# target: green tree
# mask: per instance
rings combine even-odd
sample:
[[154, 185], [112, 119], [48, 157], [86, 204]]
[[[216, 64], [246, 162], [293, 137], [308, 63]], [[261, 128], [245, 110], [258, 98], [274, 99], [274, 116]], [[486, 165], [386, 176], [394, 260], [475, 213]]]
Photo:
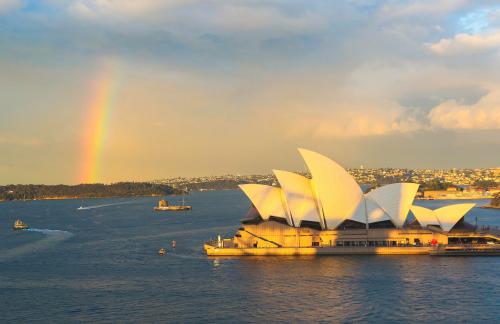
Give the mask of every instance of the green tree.
[[496, 194], [493, 198], [490, 204], [493, 206], [495, 206], [500, 207], [500, 192]]

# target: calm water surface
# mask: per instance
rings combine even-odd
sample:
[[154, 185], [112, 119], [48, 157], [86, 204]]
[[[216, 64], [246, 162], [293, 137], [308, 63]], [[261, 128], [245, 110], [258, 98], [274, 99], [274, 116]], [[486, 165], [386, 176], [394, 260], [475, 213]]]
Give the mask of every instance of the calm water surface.
[[[155, 213], [151, 209], [158, 201], [154, 198], [120, 199], [91, 199], [83, 201], [84, 206], [109, 205], [81, 211], [76, 210], [82, 202], [78, 200], [11, 202], [0, 203], [0, 322], [169, 322], [179, 323], [206, 322], [340, 322], [500, 322], [500, 257], [487, 257], [369, 256], [278, 257], [209, 258], [203, 254], [202, 245], [204, 241], [219, 234], [232, 235], [250, 204], [239, 191], [193, 193], [188, 200], [195, 210], [184, 213]], [[473, 224], [477, 215], [479, 225], [486, 224], [500, 226], [500, 211], [474, 208], [467, 219]], [[35, 231], [12, 231], [11, 227], [17, 217], [28, 223]], [[160, 246], [168, 247], [172, 239], [177, 241], [177, 250], [161, 258], [157, 253]], [[432, 201], [417, 203], [434, 208], [451, 202]]]

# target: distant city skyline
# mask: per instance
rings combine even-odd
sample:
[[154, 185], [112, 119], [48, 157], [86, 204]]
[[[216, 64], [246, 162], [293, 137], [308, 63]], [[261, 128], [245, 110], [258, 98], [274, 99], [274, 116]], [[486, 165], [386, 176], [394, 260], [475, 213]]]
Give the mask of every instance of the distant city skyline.
[[[372, 184], [380, 181], [383, 183], [402, 182], [425, 183], [436, 181], [457, 185], [473, 185], [477, 182], [486, 183], [498, 183], [493, 187], [500, 186], [500, 168], [459, 169], [411, 169], [389, 168], [348, 168], [347, 170], [356, 180], [359, 184]], [[156, 179], [151, 182], [171, 185], [177, 188], [182, 188], [186, 185], [200, 184], [205, 183], [215, 183], [218, 181], [233, 181], [240, 182], [248, 180], [252, 182], [279, 185], [274, 174], [271, 172], [264, 174], [238, 174], [210, 175], [194, 177], [176, 177], [161, 179]], [[310, 173], [296, 170], [291, 171], [310, 177]]]
[[74, 184], [84, 182], [146, 181], [179, 176], [190, 177], [230, 174], [269, 174], [272, 168], [305, 171], [304, 163], [297, 155], [298, 146], [319, 151], [347, 167], [429, 169], [474, 168], [497, 168], [500, 164], [500, 5], [491, 1], [292, 1], [282, 2], [174, 0], [141, 1], [55, 0], [0, 0], [0, 155], [0, 184], [19, 183]]

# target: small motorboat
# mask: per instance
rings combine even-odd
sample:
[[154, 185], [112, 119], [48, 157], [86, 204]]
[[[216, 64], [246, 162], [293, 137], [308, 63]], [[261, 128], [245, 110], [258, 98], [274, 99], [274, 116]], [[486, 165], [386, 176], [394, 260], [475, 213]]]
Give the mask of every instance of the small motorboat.
[[168, 251], [164, 248], [160, 248], [158, 252], [160, 256], [161, 255], [162, 256], [166, 254], [167, 252]]
[[13, 226], [13, 229], [16, 230], [24, 230], [29, 228], [29, 226], [27, 224], [20, 220], [16, 220]]
[[89, 208], [83, 206], [83, 199], [80, 206], [80, 207], [77, 208], [77, 210], [85, 210]]

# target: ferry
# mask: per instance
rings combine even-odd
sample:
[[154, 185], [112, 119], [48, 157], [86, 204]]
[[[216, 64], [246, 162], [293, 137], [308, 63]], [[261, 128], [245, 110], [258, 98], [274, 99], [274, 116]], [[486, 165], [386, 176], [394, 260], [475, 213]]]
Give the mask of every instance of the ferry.
[[157, 211], [187, 211], [192, 209], [192, 206], [186, 205], [185, 206], [184, 199], [183, 200], [182, 205], [169, 205], [167, 201], [163, 199], [159, 201], [158, 206], [154, 207], [154, 210]]
[[24, 230], [29, 228], [29, 226], [25, 223], [20, 220], [16, 220], [13, 226], [13, 229], [16, 230]]

